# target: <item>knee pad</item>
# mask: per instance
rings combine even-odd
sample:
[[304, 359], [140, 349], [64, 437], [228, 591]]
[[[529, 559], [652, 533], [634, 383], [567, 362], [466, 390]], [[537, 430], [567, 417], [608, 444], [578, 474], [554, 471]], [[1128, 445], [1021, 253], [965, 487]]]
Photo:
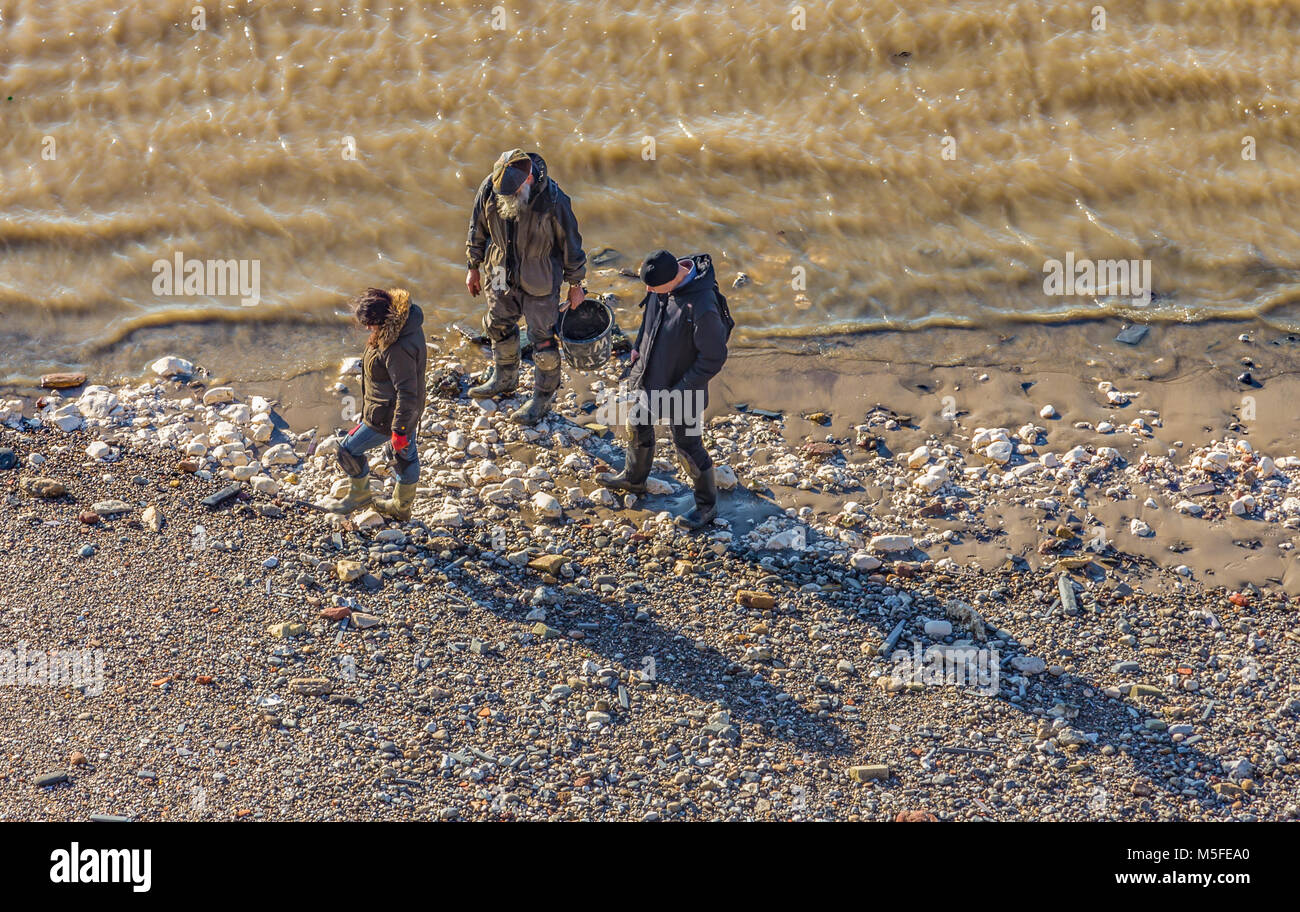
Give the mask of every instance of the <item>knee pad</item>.
[[537, 370], [548, 373], [560, 370], [561, 366], [561, 355], [555, 340], [551, 339], [536, 343], [533, 354], [533, 361]]
[[358, 478], [368, 473], [368, 465], [364, 457], [355, 455], [348, 450], [345, 445], [340, 445], [337, 451], [337, 459], [344, 472], [350, 477]]

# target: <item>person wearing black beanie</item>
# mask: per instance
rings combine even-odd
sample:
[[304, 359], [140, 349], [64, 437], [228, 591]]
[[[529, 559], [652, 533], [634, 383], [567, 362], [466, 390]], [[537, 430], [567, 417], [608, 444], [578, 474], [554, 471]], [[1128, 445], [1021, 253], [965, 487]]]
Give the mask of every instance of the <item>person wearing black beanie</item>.
[[662, 248], [645, 257], [639, 274], [647, 289], [642, 322], [631, 355], [629, 386], [637, 392], [636, 405], [627, 419], [628, 443], [624, 469], [618, 473], [599, 473], [595, 479], [607, 488], [641, 494], [646, 491], [646, 482], [653, 463], [656, 423], [669, 423], [679, 463], [694, 486], [695, 508], [676, 521], [690, 530], [708, 527], [716, 517], [718, 496], [713, 462], [702, 440], [703, 414], [708, 402], [708, 382], [722, 368], [727, 356], [727, 343], [733, 323], [718, 285], [710, 257], [706, 254], [680, 259]]

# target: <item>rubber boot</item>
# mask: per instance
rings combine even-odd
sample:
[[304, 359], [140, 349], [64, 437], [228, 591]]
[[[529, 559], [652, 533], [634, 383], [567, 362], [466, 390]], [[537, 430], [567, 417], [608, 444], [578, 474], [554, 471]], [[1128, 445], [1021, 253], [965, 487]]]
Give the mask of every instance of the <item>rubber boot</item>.
[[608, 472], [596, 474], [595, 479], [601, 486], [616, 490], [642, 494], [647, 490], [646, 482], [652, 466], [654, 450], [653, 446], [641, 446], [633, 439], [628, 442], [623, 470], [617, 473]]
[[690, 530], [698, 530], [711, 524], [717, 514], [716, 504], [718, 496], [714, 469], [711, 467], [703, 472], [697, 473], [692, 472], [696, 507], [683, 516], [677, 517], [676, 521], [678, 525]]
[[330, 512], [343, 515], [349, 514], [373, 502], [373, 494], [369, 487], [369, 475], [360, 477], [354, 477], [350, 479], [351, 484], [347, 495], [342, 499], [334, 503], [330, 508]]
[[416, 493], [417, 483], [399, 483], [395, 485], [392, 499], [384, 498], [375, 501], [374, 508], [384, 516], [401, 521], [406, 521], [410, 519], [412, 506]]
[[488, 378], [483, 383], [469, 389], [468, 394], [472, 399], [487, 399], [505, 395], [514, 391], [518, 386], [520, 357], [519, 338], [517, 332], [508, 339], [492, 344], [494, 363]]
[[530, 427], [539, 423], [548, 413], [561, 381], [561, 370], [557, 368], [551, 371], [536, 370], [534, 394], [518, 409], [511, 414], [511, 419], [518, 424]]

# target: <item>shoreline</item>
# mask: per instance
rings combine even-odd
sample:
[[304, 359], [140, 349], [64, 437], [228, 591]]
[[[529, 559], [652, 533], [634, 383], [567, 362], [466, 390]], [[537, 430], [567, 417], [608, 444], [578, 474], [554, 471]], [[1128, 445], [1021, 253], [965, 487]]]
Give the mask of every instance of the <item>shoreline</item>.
[[[747, 421], [738, 406], [782, 412], [776, 447], [757, 446], [760, 460], [788, 457], [809, 442], [830, 439], [855, 462], [870, 459], [896, 460], [921, 446], [958, 447], [963, 468], [1002, 469], [969, 449], [977, 428], [1004, 428], [1016, 448], [1018, 430], [1031, 423], [1042, 430], [1031, 454], [1012, 456], [1012, 473], [1049, 452], [1060, 458], [1077, 446], [1118, 452], [1117, 479], [1127, 485], [1134, 470], [1174, 455], [1169, 484], [1086, 493], [1083, 506], [1065, 494], [1068, 485], [1042, 485], [1027, 476], [980, 491], [984, 521], [943, 526], [972, 533], [965, 542], [945, 543], [943, 556], [991, 567], [1013, 555], [1040, 565], [1036, 554], [1050, 516], [1033, 506], [1035, 489], [1053, 486], [1062, 511], [1076, 510], [1093, 533], [1170, 568], [1186, 564], [1197, 578], [1231, 587], [1272, 584], [1300, 595], [1300, 573], [1293, 558], [1300, 516], [1287, 498], [1297, 496], [1294, 466], [1273, 477], [1283, 496], [1266, 497], [1240, 517], [1229, 509], [1247, 493], [1276, 493], [1265, 478], [1242, 486], [1240, 460], [1222, 477], [1192, 477], [1189, 462], [1211, 441], [1235, 453], [1236, 441], [1283, 464], [1300, 451], [1300, 418], [1289, 405], [1300, 395], [1300, 378], [1290, 369], [1300, 357], [1300, 337], [1259, 329], [1243, 333], [1240, 324], [1158, 327], [1135, 347], [1114, 341], [1116, 325], [1100, 321], [1003, 335], [971, 330], [888, 334], [850, 340], [819, 340], [802, 351], [738, 348], [712, 386], [708, 419]], [[214, 372], [202, 374], [199, 387], [236, 385], [275, 404], [276, 421], [293, 435], [315, 430], [320, 438], [345, 425], [346, 403], [359, 394], [351, 380], [332, 369], [300, 372], [291, 378], [244, 382]], [[781, 510], [811, 508], [822, 521], [831, 521], [843, 501], [880, 500], [899, 476], [886, 476], [884, 484], [864, 485], [881, 472], [859, 471], [845, 491], [767, 485]], [[488, 366], [484, 351], [450, 330], [430, 335], [433, 360], [477, 370]], [[911, 419], [877, 438], [876, 448], [857, 446], [858, 427], [875, 405]], [[561, 396], [589, 408], [604, 379], [566, 369]], [[1185, 477], [1193, 484], [1215, 482], [1215, 494], [1195, 496], [1202, 513], [1179, 512], [1178, 486]], [[1050, 365], [1042, 354], [1059, 343], [1069, 354]], [[1155, 535], [1132, 536], [1134, 519], [1146, 523]], [[1101, 387], [1108, 383], [1128, 396], [1113, 403]], [[825, 426], [802, 417], [815, 412], [830, 416]], [[1048, 421], [1038, 415], [1047, 404], [1059, 415]], [[902, 351], [917, 342], [928, 344], [923, 351]], [[1251, 374], [1250, 386], [1237, 379], [1244, 371]]]
[[[19, 787], [0, 811], [9, 820], [121, 812], [142, 818], [425, 819], [896, 819], [1285, 819], [1298, 816], [1293, 715], [1300, 712], [1296, 602], [1280, 583], [1221, 589], [1227, 574], [1180, 576], [1125, 533], [1090, 552], [1092, 514], [1105, 514], [1106, 489], [1192, 483], [1203, 470], [1159, 464], [1141, 474], [1119, 451], [1147, 447], [1161, 428], [1106, 434], [1078, 453], [1072, 420], [1033, 418], [1039, 396], [992, 395], [1016, 375], [968, 379], [969, 368], [941, 368], [939, 382], [983, 391], [946, 441], [913, 444], [953, 421], [914, 410], [906, 382], [871, 386], [880, 369], [830, 374], [806, 360], [766, 364], [785, 378], [745, 412], [732, 412], [752, 352], [734, 355], [714, 389], [708, 445], [740, 482], [723, 486], [721, 526], [691, 537], [664, 520], [691, 499], [670, 461], [656, 461], [657, 494], [622, 512], [590, 480], [619, 451], [603, 429], [582, 427], [585, 390], [568, 387], [541, 430], [515, 428], [489, 405], [437, 395], [485, 363], [477, 346], [445, 343], [432, 353], [420, 496], [411, 524], [331, 517], [308, 507], [337, 480], [328, 436], [295, 425], [245, 388], [196, 388], [168, 380], [82, 392], [82, 428], [0, 429], [21, 464], [0, 474], [6, 495], [4, 636], [41, 650], [98, 644], [111, 658], [104, 695], [26, 688], [1, 725], [17, 747], [8, 777]], [[996, 692], [904, 675], [904, 659], [934, 648], [986, 651], [999, 675]], [[1300, 483], [1300, 466], [1277, 454], [1274, 476], [1255, 479], [1261, 515]], [[998, 412], [1017, 464], [1042, 466], [1020, 476], [989, 457], [1004, 435], [957, 441]], [[1212, 464], [1224, 490], [1201, 500], [1222, 505], [1227, 485], [1262, 467], [1239, 450]], [[1043, 509], [1053, 487], [1082, 481], [1090, 508]], [[63, 722], [59, 742], [19, 724], [26, 714], [51, 712]], [[1019, 530], [1035, 547], [1019, 562], [1001, 541]], [[68, 493], [44, 499], [32, 491], [38, 476], [63, 484]], [[808, 415], [809, 389], [827, 397], [829, 418]], [[236, 493], [209, 509], [199, 501], [234, 486]], [[1019, 428], [1029, 422], [1048, 430], [1024, 444]], [[779, 421], [751, 412], [770, 405], [787, 410]], [[131, 572], [133, 597], [123, 605], [121, 573]]]

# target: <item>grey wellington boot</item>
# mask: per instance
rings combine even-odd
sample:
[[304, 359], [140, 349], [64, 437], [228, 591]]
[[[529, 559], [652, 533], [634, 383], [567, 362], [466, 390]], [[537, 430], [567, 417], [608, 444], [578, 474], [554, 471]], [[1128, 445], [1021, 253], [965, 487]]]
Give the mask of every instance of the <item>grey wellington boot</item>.
[[518, 409], [511, 414], [511, 419], [518, 424], [530, 427], [539, 423], [549, 411], [552, 402], [560, 385], [562, 373], [558, 368], [551, 371], [536, 371], [534, 394]]
[[508, 339], [493, 345], [494, 364], [488, 377], [485, 382], [468, 390], [468, 396], [477, 399], [487, 399], [505, 395], [514, 391], [518, 385], [520, 360], [519, 338], [517, 334]]

